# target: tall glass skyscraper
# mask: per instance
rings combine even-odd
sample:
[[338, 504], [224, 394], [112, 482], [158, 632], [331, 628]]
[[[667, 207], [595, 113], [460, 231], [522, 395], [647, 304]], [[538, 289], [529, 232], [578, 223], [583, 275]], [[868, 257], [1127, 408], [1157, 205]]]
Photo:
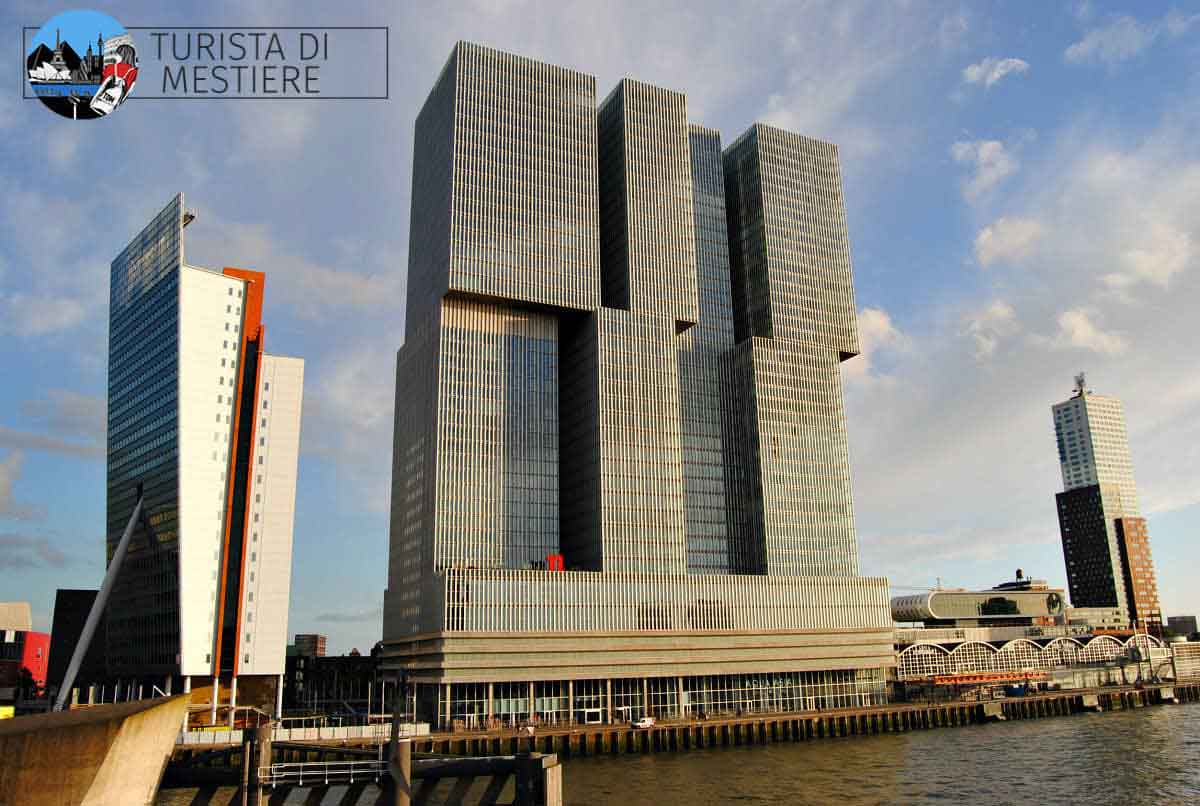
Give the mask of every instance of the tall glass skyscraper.
[[634, 715], [801, 708], [872, 703], [884, 697], [884, 667], [894, 664], [886, 580], [858, 576], [839, 364], [859, 351], [837, 148], [758, 123], [722, 152], [720, 133], [688, 122], [685, 95], [626, 78], [597, 106], [594, 77], [464, 42], [455, 48], [416, 120], [406, 342], [398, 354], [390, 559], [383, 625], [387, 663], [407, 673], [417, 715], [435, 722], [540, 719], [614, 720]]
[[1087, 388], [1084, 374], [1078, 375], [1073, 397], [1052, 407], [1064, 490], [1055, 496], [1072, 605], [1089, 611], [1082, 614], [1100, 626], [1138, 625], [1161, 634], [1162, 620], [1146, 525], [1140, 514], [1122, 403], [1117, 398], [1095, 394]]
[[[111, 265], [107, 453], [107, 555], [110, 562], [140, 493], [144, 496], [144, 511], [119, 574], [107, 612], [107, 663], [112, 677], [162, 686], [209, 687], [210, 692], [241, 677], [271, 677], [254, 691], [254, 699], [270, 706], [278, 699], [271, 691], [282, 674], [290, 583], [292, 537], [304, 361], [265, 353], [262, 314], [264, 273], [231, 268], [216, 272], [185, 263], [183, 229], [193, 218], [179, 193], [121, 253]], [[220, 702], [229, 704], [235, 687]]]

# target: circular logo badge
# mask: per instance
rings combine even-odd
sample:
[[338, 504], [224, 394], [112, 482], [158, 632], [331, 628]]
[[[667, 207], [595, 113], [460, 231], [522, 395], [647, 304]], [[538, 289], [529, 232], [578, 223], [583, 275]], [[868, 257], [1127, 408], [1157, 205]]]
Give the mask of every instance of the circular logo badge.
[[61, 115], [74, 120], [98, 118], [110, 114], [128, 98], [137, 80], [137, 56], [132, 37], [115, 19], [103, 13], [87, 10], [62, 12], [49, 20], [34, 36], [26, 57], [27, 76], [34, 93], [44, 105]]

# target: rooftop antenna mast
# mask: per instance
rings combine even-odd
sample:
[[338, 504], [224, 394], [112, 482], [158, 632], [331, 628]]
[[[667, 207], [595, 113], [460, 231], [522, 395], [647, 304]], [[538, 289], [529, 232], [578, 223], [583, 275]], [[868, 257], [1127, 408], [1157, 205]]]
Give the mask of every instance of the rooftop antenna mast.
[[1084, 372], [1080, 371], [1074, 378], [1076, 389], [1076, 395], [1082, 397], [1087, 393], [1086, 384], [1086, 377]]

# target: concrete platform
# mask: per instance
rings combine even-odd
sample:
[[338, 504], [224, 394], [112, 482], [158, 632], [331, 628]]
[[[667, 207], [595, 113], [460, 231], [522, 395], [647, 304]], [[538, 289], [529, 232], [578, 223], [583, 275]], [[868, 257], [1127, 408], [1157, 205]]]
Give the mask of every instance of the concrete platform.
[[83, 804], [87, 806], [134, 806], [153, 803], [162, 774], [175, 743], [189, 702], [186, 694], [166, 698], [88, 707], [64, 712], [21, 717], [0, 722], [0, 803], [4, 806], [49, 806]]

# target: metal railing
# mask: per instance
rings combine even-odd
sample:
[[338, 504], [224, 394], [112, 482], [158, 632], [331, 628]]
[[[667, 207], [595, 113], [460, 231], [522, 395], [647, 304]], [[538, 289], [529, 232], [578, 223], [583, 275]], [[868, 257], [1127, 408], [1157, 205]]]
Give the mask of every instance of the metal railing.
[[284, 784], [299, 786], [310, 786], [362, 782], [369, 781], [378, 782], [387, 772], [387, 762], [382, 760], [362, 760], [364, 761], [298, 762], [272, 764], [268, 767], [261, 767], [258, 771], [260, 784], [273, 787]]

